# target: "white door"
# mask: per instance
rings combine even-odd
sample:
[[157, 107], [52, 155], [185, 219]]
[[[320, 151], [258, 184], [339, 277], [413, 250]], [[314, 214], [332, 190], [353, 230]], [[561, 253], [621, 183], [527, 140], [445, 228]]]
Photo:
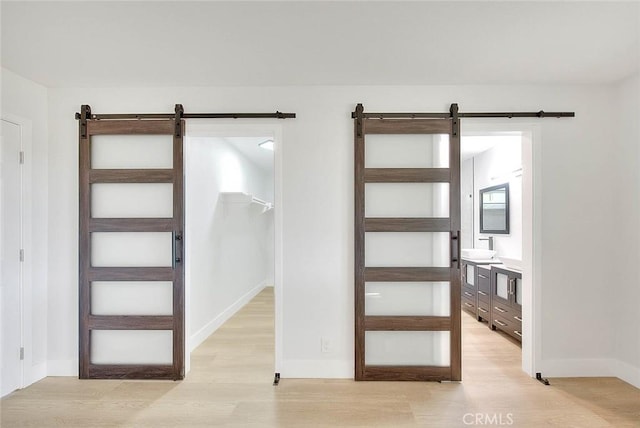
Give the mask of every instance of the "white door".
[[21, 212], [22, 207], [21, 186], [22, 186], [20, 157], [21, 145], [21, 130], [20, 126], [2, 119], [0, 123], [1, 134], [0, 167], [0, 178], [1, 208], [0, 212], [1, 228], [0, 235], [1, 247], [0, 251], [1, 269], [0, 295], [1, 325], [0, 331], [1, 339], [1, 366], [0, 379], [2, 396], [22, 387], [21, 340], [22, 321], [21, 316], [22, 301], [21, 296], [22, 274], [21, 270], [20, 251], [22, 243], [22, 235]]

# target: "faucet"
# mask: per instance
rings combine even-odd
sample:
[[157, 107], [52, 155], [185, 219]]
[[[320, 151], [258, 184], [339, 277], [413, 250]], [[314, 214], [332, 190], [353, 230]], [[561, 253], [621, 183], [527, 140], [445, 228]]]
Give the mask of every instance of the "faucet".
[[489, 250], [493, 250], [494, 248], [494, 239], [491, 235], [490, 237], [484, 238], [480, 238], [477, 240], [482, 241], [488, 241], [488, 248]]

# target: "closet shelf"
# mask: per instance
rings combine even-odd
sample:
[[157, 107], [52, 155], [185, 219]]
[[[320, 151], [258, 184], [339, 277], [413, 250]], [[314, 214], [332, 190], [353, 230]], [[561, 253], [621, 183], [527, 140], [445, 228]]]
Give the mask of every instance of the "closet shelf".
[[248, 206], [253, 204], [254, 205], [261, 206], [263, 209], [263, 213], [268, 211], [274, 208], [273, 203], [265, 201], [256, 197], [251, 194], [246, 193], [242, 192], [221, 192], [220, 194], [223, 199], [224, 204], [244, 205]]

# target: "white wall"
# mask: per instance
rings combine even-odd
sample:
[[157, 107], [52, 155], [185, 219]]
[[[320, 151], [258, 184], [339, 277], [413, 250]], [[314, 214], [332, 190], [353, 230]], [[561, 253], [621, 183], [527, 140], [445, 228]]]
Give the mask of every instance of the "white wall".
[[[522, 171], [516, 173], [512, 172], [522, 168], [521, 143], [501, 142], [492, 148], [475, 156], [473, 165], [474, 223], [474, 248], [488, 248], [488, 241], [479, 241], [479, 239], [493, 236], [494, 248], [499, 255], [520, 260], [522, 256]], [[479, 191], [484, 188], [509, 182], [509, 219], [510, 223], [509, 234], [480, 234], [480, 204]]]
[[27, 138], [25, 149], [24, 179], [26, 184], [24, 230], [25, 254], [23, 285], [26, 305], [24, 316], [25, 372], [24, 384], [28, 385], [46, 376], [47, 350], [49, 333], [47, 329], [48, 261], [48, 253], [50, 249], [48, 245], [48, 198], [50, 194], [48, 190], [48, 117], [47, 92], [46, 88], [23, 78], [5, 69], [1, 69], [1, 117], [12, 117], [29, 125], [22, 130], [29, 133], [22, 136]]
[[269, 239], [269, 230], [273, 230], [273, 212], [262, 213], [262, 206], [225, 202], [222, 192], [245, 192], [264, 200], [273, 195], [273, 176], [262, 171], [222, 138], [186, 137], [186, 229], [185, 233], [186, 255], [186, 280], [190, 289], [189, 337], [192, 350], [198, 345], [264, 287], [270, 281], [273, 270], [273, 241]]
[[[639, 320], [640, 284], [638, 269], [640, 258], [640, 193], [637, 188], [640, 183], [640, 152], [639, 148], [640, 136], [640, 74], [619, 83], [616, 88], [615, 101], [616, 117], [614, 123], [615, 129], [610, 128], [618, 144], [610, 149], [619, 166], [616, 172], [617, 184], [609, 191], [615, 196], [614, 203], [618, 208], [614, 222], [609, 222], [607, 227], [612, 227], [611, 232], [616, 235], [619, 244], [613, 249], [617, 261], [610, 266], [611, 275], [606, 283], [607, 293], [613, 293], [613, 316], [616, 322], [614, 357], [618, 360], [615, 374], [640, 388], [640, 324]], [[610, 140], [600, 142], [601, 145], [609, 146]]]
[[[556, 110], [576, 111], [575, 119], [513, 120], [509, 123], [539, 123], [542, 137], [541, 183], [542, 243], [542, 359], [536, 367], [546, 375], [593, 375], [602, 373], [602, 363], [612, 356], [615, 342], [613, 314], [602, 310], [602, 296], [610, 291], [611, 268], [621, 263], [613, 251], [619, 244], [618, 234], [603, 226], [620, 212], [610, 192], [617, 184], [617, 175], [601, 173], [616, 170], [619, 162], [603, 142], [610, 141], [614, 114], [612, 89], [604, 86], [476, 86], [374, 87], [153, 88], [57, 89], [50, 90], [50, 169], [51, 205], [49, 224], [57, 226], [50, 236], [49, 248], [55, 263], [50, 263], [50, 302], [48, 323], [51, 327], [49, 359], [70, 361], [68, 374], [74, 374], [77, 355], [77, 125], [73, 115], [82, 103], [90, 103], [95, 113], [171, 111], [175, 102], [183, 103], [187, 111], [296, 111], [298, 119], [276, 122], [283, 126], [283, 183], [284, 247], [283, 298], [284, 314], [282, 376], [352, 377], [353, 365], [353, 125], [350, 114], [357, 102], [363, 102], [367, 111], [447, 111], [450, 102], [459, 102], [462, 111], [521, 111]], [[319, 337], [332, 339], [333, 353], [321, 353]], [[595, 194], [602, 195], [603, 203], [586, 205]], [[591, 251], [595, 244], [601, 251]]]

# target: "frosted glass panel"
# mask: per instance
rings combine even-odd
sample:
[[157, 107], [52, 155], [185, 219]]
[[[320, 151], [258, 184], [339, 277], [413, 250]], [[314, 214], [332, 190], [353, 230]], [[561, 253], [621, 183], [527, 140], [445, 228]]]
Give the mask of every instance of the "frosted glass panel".
[[365, 237], [365, 266], [372, 267], [448, 267], [450, 263], [450, 236], [448, 232], [366, 232]]
[[449, 316], [450, 312], [449, 287], [449, 282], [365, 282], [365, 315], [382, 316]]
[[92, 266], [99, 267], [167, 267], [172, 266], [172, 234], [168, 232], [100, 232], [92, 234], [92, 247], [91, 252]]
[[93, 169], [171, 169], [173, 165], [173, 135], [97, 135], [91, 137], [91, 165]]
[[120, 281], [116, 282], [96, 281], [91, 284], [91, 312], [95, 315], [172, 315], [173, 289], [171, 281]]
[[365, 365], [395, 365], [450, 366], [450, 336], [448, 331], [365, 331]]
[[404, 135], [368, 134], [365, 140], [365, 168], [449, 168], [449, 152], [448, 135], [429, 135], [425, 134], [413, 135], [402, 134]]
[[508, 300], [508, 279], [507, 275], [499, 273], [497, 273], [496, 282], [497, 287], [496, 294], [500, 297]]
[[95, 218], [167, 218], [173, 217], [173, 185], [169, 183], [150, 183], [146, 184], [136, 183], [101, 183], [91, 185], [92, 197], [91, 215]]
[[449, 183], [365, 183], [365, 217], [449, 217]]
[[466, 282], [472, 285], [475, 285], [475, 267], [472, 265], [466, 265]]
[[516, 277], [515, 282], [515, 300], [517, 304], [522, 305], [522, 279]]
[[91, 335], [91, 363], [96, 364], [172, 364], [173, 357], [172, 331], [162, 330], [92, 330]]

